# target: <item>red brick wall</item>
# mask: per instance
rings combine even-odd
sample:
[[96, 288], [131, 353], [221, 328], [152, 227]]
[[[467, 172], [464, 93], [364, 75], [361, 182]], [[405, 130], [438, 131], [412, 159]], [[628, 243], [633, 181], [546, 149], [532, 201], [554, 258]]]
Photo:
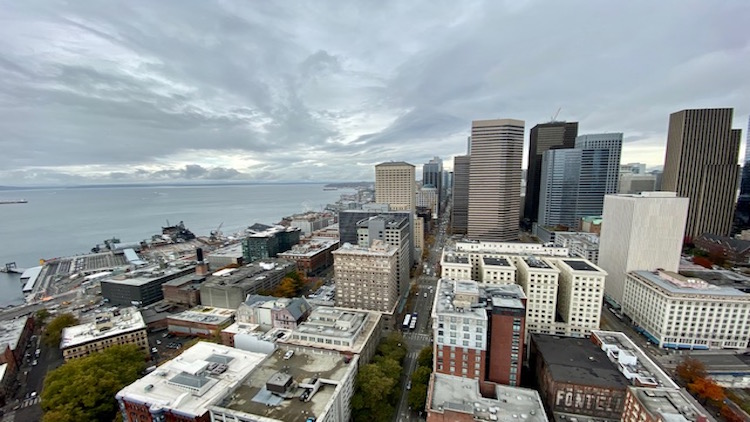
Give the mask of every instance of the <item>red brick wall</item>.
[[[485, 358], [485, 352], [483, 351], [455, 346], [455, 351], [451, 352], [451, 345], [437, 345], [435, 352], [435, 371], [440, 373], [473, 379], [483, 380], [484, 376], [486, 359]], [[479, 376], [475, 375], [477, 356], [479, 356]], [[466, 364], [467, 373], [463, 374], [464, 361]], [[442, 357], [438, 355], [441, 349], [443, 353]], [[451, 353], [456, 356], [451, 359]], [[454, 370], [450, 371], [453, 364]]]

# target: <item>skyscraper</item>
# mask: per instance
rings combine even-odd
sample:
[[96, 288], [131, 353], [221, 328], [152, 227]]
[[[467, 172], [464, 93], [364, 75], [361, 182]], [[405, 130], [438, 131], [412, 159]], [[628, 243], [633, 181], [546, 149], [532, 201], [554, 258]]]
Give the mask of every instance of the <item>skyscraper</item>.
[[603, 219], [599, 247], [599, 256], [598, 265], [609, 274], [605, 286], [605, 295], [619, 304], [622, 300], [627, 272], [638, 270], [652, 271], [659, 268], [669, 271], [677, 271], [681, 252], [686, 220], [688, 213], [688, 198], [679, 197], [673, 192], [643, 192], [635, 195], [607, 195], [604, 202]]
[[524, 204], [524, 218], [533, 221], [537, 221], [539, 205], [540, 183], [542, 158], [545, 151], [553, 149], [565, 149], [574, 147], [578, 129], [578, 122], [550, 122], [548, 123], [538, 124], [531, 129], [530, 136], [530, 146], [528, 156], [528, 166], [526, 184], [526, 190]]
[[468, 229], [467, 237], [478, 240], [505, 241], [518, 239], [519, 227], [521, 172], [524, 132], [524, 121], [512, 119], [497, 119], [472, 121], [469, 181]]
[[745, 155], [741, 172], [740, 193], [737, 203], [737, 208], [735, 213], [733, 233], [738, 233], [744, 230], [750, 229], [750, 117], [748, 123]]
[[470, 158], [467, 154], [466, 156], [457, 156], [454, 158], [453, 189], [452, 193], [453, 199], [453, 203], [451, 211], [451, 225], [453, 234], [466, 234], [468, 227], [468, 216], [469, 184]]
[[423, 173], [422, 178], [423, 186], [431, 185], [437, 189], [438, 197], [438, 209], [434, 210], [435, 213], [439, 213], [439, 207], [440, 209], [444, 196], [443, 187], [443, 162], [439, 157], [435, 157], [427, 163], [423, 165]]
[[574, 149], [555, 149], [546, 151], [543, 155], [539, 196], [539, 212], [537, 220], [540, 226], [565, 226], [577, 229], [581, 217], [601, 215], [605, 195], [617, 193], [618, 185], [619, 165], [622, 143], [622, 133], [579, 135]]
[[661, 190], [677, 192], [678, 196], [688, 197], [690, 201], [685, 232], [686, 238], [691, 239], [698, 237], [705, 233], [727, 236], [730, 232], [735, 206], [736, 191], [739, 174], [738, 160], [741, 131], [731, 129], [733, 108], [722, 109], [701, 109], [683, 110], [670, 115], [664, 171]]
[[375, 180], [375, 187], [376, 203], [389, 204], [391, 211], [405, 211], [416, 212], [416, 197], [415, 166], [405, 162], [385, 162], [375, 166], [376, 171]]

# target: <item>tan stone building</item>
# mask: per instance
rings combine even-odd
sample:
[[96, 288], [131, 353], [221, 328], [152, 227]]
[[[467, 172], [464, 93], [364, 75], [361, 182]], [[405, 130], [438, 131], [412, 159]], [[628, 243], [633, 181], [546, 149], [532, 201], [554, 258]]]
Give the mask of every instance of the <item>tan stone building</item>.
[[360, 247], [346, 244], [334, 252], [334, 264], [336, 284], [336, 306], [373, 310], [388, 313], [392, 313], [397, 303], [398, 297], [397, 272], [398, 248], [378, 240], [373, 242], [370, 247]]

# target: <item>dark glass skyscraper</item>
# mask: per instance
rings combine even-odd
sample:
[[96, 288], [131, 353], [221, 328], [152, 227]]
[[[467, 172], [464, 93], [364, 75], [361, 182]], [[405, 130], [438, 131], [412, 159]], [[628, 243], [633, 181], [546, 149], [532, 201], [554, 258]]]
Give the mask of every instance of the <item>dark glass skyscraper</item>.
[[750, 119], [749, 117], [746, 138], [746, 148], [740, 182], [740, 194], [738, 200], [734, 218], [734, 222], [733, 233], [737, 234], [744, 230], [750, 229]]
[[442, 208], [442, 203], [445, 196], [443, 189], [443, 162], [439, 157], [435, 157], [427, 163], [423, 165], [423, 173], [422, 178], [423, 186], [431, 185], [437, 189], [438, 195], [438, 208]]
[[543, 155], [545, 151], [553, 149], [568, 149], [574, 147], [578, 131], [578, 122], [550, 122], [548, 123], [538, 124], [531, 129], [530, 136], [530, 145], [528, 159], [528, 165], [523, 219], [530, 221], [537, 221], [539, 206], [539, 199], [541, 179], [542, 163]]

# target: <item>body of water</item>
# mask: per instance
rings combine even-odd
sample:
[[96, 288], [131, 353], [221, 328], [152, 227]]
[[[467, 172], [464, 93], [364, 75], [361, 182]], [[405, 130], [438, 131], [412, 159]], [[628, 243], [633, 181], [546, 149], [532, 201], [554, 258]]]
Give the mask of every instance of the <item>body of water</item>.
[[[238, 232], [257, 222], [267, 224], [277, 223], [282, 217], [309, 210], [321, 211], [326, 204], [336, 202], [342, 194], [350, 191], [323, 191], [323, 184], [283, 184], [273, 185], [190, 186], [70, 188], [0, 191], [0, 200], [25, 199], [29, 203], [0, 205], [0, 266], [12, 261], [23, 268], [39, 265], [39, 260], [88, 252], [95, 245], [114, 236], [124, 242], [138, 242], [162, 231], [160, 227], [183, 221], [188, 229], [197, 235], [206, 235], [223, 223], [221, 231], [227, 234]], [[19, 275], [0, 273], [0, 306], [19, 303], [23, 300]]]

